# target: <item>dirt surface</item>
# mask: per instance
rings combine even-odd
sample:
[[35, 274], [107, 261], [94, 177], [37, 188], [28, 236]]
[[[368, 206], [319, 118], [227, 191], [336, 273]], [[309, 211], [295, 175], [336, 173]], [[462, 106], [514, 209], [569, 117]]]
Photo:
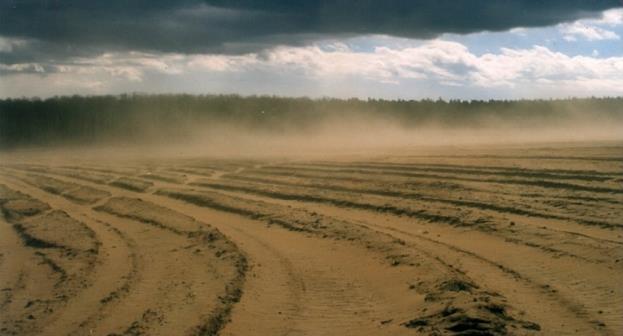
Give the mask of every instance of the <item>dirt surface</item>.
[[152, 158], [143, 160], [54, 159], [30, 155], [10, 155], [0, 161], [0, 335], [532, 335], [621, 335], [623, 329], [623, 148], [619, 143], [535, 146], [448, 148], [293, 159]]

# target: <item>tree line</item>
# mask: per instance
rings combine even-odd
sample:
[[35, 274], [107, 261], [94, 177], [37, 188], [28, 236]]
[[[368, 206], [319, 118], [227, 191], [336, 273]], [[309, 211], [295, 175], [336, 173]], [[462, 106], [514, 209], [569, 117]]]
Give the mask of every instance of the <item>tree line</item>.
[[170, 94], [162, 95], [124, 94], [103, 96], [68, 96], [45, 99], [32, 98], [6, 99], [0, 100], [0, 148], [13, 148], [23, 146], [74, 143], [88, 144], [113, 139], [125, 141], [138, 140], [142, 137], [157, 137], [161, 138], [182, 136], [187, 128], [199, 125], [229, 124], [267, 132], [282, 132], [302, 130], [311, 128], [323, 121], [368, 120], [389, 120], [409, 128], [430, 123], [450, 127], [468, 127], [499, 122], [527, 127], [548, 124], [555, 124], [574, 118], [623, 122], [623, 97], [601, 98], [575, 98], [552, 100], [412, 100], [308, 98], [292, 98], [269, 96], [203, 95]]

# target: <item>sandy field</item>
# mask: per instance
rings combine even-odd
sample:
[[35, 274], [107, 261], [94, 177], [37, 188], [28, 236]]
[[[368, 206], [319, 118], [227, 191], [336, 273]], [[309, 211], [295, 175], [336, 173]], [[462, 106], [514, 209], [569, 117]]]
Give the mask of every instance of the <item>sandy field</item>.
[[196, 157], [125, 158], [12, 154], [0, 159], [0, 335], [619, 335], [623, 334], [623, 144], [577, 144], [571, 145], [447, 148], [317, 157], [243, 159]]

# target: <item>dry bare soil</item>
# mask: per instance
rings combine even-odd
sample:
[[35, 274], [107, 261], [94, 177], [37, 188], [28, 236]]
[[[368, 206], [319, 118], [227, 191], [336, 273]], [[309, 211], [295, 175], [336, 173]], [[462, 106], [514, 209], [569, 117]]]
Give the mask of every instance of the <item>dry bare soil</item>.
[[51, 160], [45, 157], [7, 156], [0, 163], [0, 335], [545, 335], [623, 335], [623, 148], [619, 145], [570, 146], [444, 149], [381, 155], [357, 155], [309, 159], [233, 160], [215, 159]]

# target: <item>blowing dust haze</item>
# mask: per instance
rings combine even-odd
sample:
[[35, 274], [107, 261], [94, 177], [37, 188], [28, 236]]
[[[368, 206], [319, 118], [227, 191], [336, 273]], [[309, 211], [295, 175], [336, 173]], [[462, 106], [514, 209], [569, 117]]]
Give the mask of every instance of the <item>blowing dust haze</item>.
[[621, 99], [587, 99], [544, 101], [483, 102], [479, 101], [414, 101], [356, 100], [223, 96], [153, 96], [122, 96], [57, 98], [45, 100], [5, 100], [0, 102], [2, 138], [0, 144], [7, 150], [26, 148], [33, 150], [75, 150], [98, 153], [98, 149], [110, 149], [120, 155], [126, 150], [131, 155], [153, 156], [172, 155], [228, 157], [301, 157], [312, 155], [392, 151], [434, 146], [480, 145], [503, 145], [527, 143], [611, 141], [623, 140], [623, 112]]

